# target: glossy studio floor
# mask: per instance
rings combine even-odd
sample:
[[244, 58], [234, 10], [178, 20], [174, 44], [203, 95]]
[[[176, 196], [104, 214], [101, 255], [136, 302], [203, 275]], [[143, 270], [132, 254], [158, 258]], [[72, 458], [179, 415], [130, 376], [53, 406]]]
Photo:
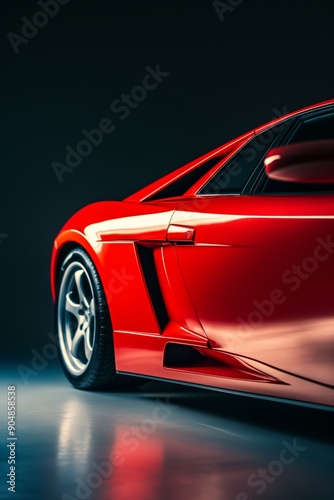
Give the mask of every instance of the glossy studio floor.
[[[50, 373], [38, 375], [26, 385], [13, 371], [1, 375], [1, 447], [0, 451], [2, 478], [0, 485], [1, 498], [15, 498], [19, 500], [71, 500], [75, 499], [118, 500], [176, 500], [180, 499], [203, 500], [251, 500], [258, 498], [276, 500], [309, 500], [334, 498], [332, 413], [251, 398], [243, 398], [212, 391], [159, 382], [149, 382], [133, 392], [121, 393], [95, 393], [78, 391], [72, 388], [57, 368]], [[8, 467], [8, 458], [5, 398], [8, 384], [16, 384], [17, 401], [16, 481], [15, 495], [7, 490], [4, 477]]]

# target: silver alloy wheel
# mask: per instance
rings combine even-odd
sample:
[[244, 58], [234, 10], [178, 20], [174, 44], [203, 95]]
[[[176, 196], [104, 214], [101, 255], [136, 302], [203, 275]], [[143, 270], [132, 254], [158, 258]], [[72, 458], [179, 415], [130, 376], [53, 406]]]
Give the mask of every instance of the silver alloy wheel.
[[76, 376], [82, 375], [86, 370], [90, 362], [92, 355], [96, 334], [95, 297], [90, 277], [84, 265], [77, 261], [70, 264], [66, 269], [63, 276], [59, 292], [59, 298], [57, 316], [60, 348], [64, 362], [71, 375]]

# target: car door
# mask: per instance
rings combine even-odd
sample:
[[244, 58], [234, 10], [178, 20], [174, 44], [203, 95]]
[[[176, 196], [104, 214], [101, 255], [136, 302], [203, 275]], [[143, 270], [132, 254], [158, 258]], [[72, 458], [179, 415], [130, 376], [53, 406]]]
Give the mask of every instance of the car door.
[[[179, 264], [191, 299], [212, 348], [230, 352], [256, 360], [282, 370], [330, 385], [334, 384], [333, 360], [334, 302], [334, 288], [331, 283], [334, 272], [334, 228], [333, 213], [334, 201], [333, 186], [313, 187], [268, 181], [260, 175], [257, 181], [258, 193], [240, 194], [256, 169], [249, 169], [246, 159], [259, 143], [260, 135], [246, 146], [248, 152], [234, 159], [234, 166], [228, 164], [198, 194], [202, 196], [201, 209], [196, 208], [199, 204], [191, 201], [178, 208], [173, 215], [168, 232], [169, 239], [174, 242]], [[334, 116], [312, 117], [301, 120], [289, 141], [308, 140], [332, 136]], [[231, 168], [238, 172], [236, 165], [242, 161], [249, 170], [247, 175], [236, 176], [228, 183]]]

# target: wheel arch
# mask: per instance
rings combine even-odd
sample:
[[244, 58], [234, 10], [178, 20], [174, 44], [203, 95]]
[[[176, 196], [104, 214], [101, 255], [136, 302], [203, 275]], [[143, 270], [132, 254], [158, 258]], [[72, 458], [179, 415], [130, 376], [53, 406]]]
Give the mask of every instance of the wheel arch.
[[75, 230], [68, 230], [63, 232], [55, 239], [52, 253], [50, 273], [51, 279], [51, 289], [53, 301], [56, 302], [57, 282], [61, 266], [65, 258], [72, 249], [79, 247], [86, 251], [93, 263], [100, 277], [101, 277], [101, 266], [97, 255], [91, 244], [83, 234]]

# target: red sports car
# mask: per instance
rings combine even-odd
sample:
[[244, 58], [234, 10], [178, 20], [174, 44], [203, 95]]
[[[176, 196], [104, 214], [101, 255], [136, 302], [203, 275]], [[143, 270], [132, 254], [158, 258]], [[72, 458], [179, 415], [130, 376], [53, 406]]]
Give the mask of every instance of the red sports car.
[[61, 362], [66, 376], [75, 387], [82, 389], [112, 388], [138, 379], [127, 375], [169, 380], [227, 391], [333, 407], [334, 403], [334, 99], [287, 115], [249, 132], [180, 168], [122, 201], [99, 202], [83, 208], [68, 221], [55, 239], [51, 267], [52, 292], [55, 303]]

